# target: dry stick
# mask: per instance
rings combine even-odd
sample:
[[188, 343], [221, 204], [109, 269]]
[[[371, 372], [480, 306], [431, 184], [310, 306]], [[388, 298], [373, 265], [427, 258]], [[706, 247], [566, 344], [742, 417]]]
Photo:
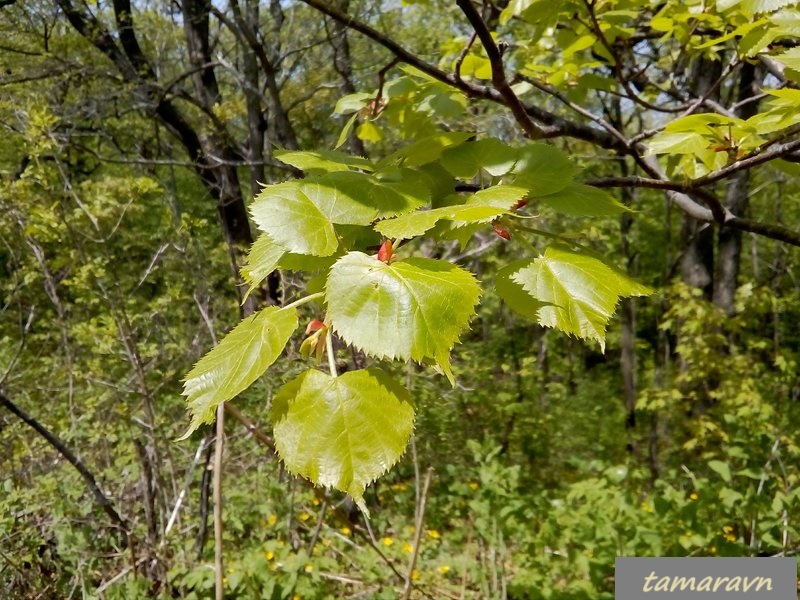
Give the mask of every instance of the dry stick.
[[309, 557], [313, 556], [313, 553], [320, 534], [328, 504], [328, 499], [326, 498], [322, 500], [319, 512], [317, 518], [317, 523], [313, 533], [312, 538], [309, 543], [307, 553]]
[[224, 600], [223, 565], [223, 532], [222, 509], [222, 470], [224, 443], [224, 418], [225, 410], [223, 402], [217, 407], [216, 416], [216, 431], [213, 490], [214, 509], [213, 513], [214, 519], [215, 547], [215, 593], [216, 600]]
[[402, 599], [408, 600], [411, 594], [412, 582], [412, 578], [418, 556], [422, 532], [424, 524], [424, 517], [428, 492], [433, 470], [430, 466], [426, 472], [423, 488], [417, 512], [416, 527], [413, 543], [412, 555], [409, 562], [407, 573], [405, 579], [405, 584]]

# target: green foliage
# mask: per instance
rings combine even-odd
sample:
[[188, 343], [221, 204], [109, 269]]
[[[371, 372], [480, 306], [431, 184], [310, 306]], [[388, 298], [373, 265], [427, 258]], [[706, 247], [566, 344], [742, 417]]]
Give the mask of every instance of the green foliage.
[[567, 333], [589, 340], [596, 340], [604, 350], [606, 326], [615, 309], [620, 297], [640, 296], [652, 293], [650, 289], [631, 280], [622, 273], [590, 255], [575, 252], [562, 247], [551, 246], [544, 254], [513, 274], [511, 278], [534, 298], [545, 305], [537, 312], [540, 324], [549, 327], [555, 327]]
[[189, 429], [182, 437], [187, 438], [200, 424], [213, 422], [217, 405], [232, 398], [251, 385], [278, 358], [298, 324], [296, 308], [267, 307], [242, 321], [210, 352], [199, 361], [186, 377], [183, 393], [187, 398], [192, 415], [192, 421]]
[[277, 450], [289, 470], [321, 485], [333, 487], [349, 494], [364, 512], [368, 513], [362, 496], [366, 486], [394, 465], [403, 453], [412, 430], [414, 413], [407, 391], [378, 369], [360, 370], [334, 377], [312, 369], [304, 372], [281, 388], [273, 398], [271, 413]]
[[387, 264], [361, 253], [353, 252], [344, 256], [332, 267], [326, 286], [326, 301], [333, 328], [346, 341], [370, 355], [382, 358], [423, 361], [432, 358], [452, 380], [448, 359], [450, 350], [466, 327], [480, 296], [480, 288], [472, 275], [448, 263], [429, 259], [412, 258]]

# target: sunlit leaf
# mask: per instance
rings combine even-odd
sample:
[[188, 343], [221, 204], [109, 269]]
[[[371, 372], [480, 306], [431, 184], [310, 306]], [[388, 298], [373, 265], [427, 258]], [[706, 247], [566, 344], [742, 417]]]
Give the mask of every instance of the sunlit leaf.
[[186, 376], [183, 389], [192, 417], [189, 429], [181, 439], [185, 439], [203, 423], [210, 423], [214, 418], [216, 408], [221, 403], [231, 399], [255, 382], [280, 355], [298, 324], [296, 309], [270, 306], [244, 319], [222, 339], [220, 343], [204, 356]]
[[557, 328], [564, 332], [588, 340], [596, 340], [604, 351], [605, 343], [605, 329], [620, 297], [640, 296], [652, 293], [649, 288], [632, 280], [618, 270], [585, 253], [579, 253], [560, 247], [549, 247], [543, 255], [513, 275], [512, 279], [523, 287], [535, 300], [552, 305], [539, 308], [538, 319], [540, 325]]
[[629, 210], [606, 191], [592, 186], [573, 182], [561, 190], [552, 194], [538, 197], [539, 201], [563, 214], [574, 216], [613, 216]]
[[396, 151], [381, 162], [381, 166], [397, 163], [401, 163], [405, 166], [420, 166], [438, 159], [442, 155], [443, 149], [462, 143], [475, 134], [468, 132], [442, 132], [422, 139], [410, 145]]
[[522, 285], [513, 279], [513, 275], [521, 269], [530, 265], [531, 260], [519, 260], [506, 265], [497, 272], [494, 286], [496, 292], [504, 302], [508, 306], [517, 313], [529, 320], [536, 322], [539, 309], [547, 304], [534, 298], [524, 289]]
[[351, 252], [337, 261], [331, 269], [326, 287], [326, 302], [333, 329], [347, 342], [375, 357], [411, 359], [418, 361], [428, 358], [435, 360], [452, 381], [452, 376], [449, 370], [449, 352], [468, 324], [480, 295], [480, 286], [471, 274], [449, 263], [430, 259], [412, 258], [387, 264], [360, 252]]
[[546, 144], [536, 143], [519, 148], [517, 161], [512, 171], [513, 178], [511, 183], [515, 186], [526, 188], [531, 196], [540, 196], [554, 193], [562, 189], [571, 183], [573, 176], [577, 173], [578, 169], [565, 153], [554, 147]]
[[280, 161], [306, 172], [323, 172], [348, 171], [353, 168], [371, 171], [373, 167], [371, 163], [366, 159], [341, 152], [328, 150], [304, 151], [275, 150], [272, 155]]
[[443, 207], [429, 210], [419, 211], [391, 219], [381, 221], [375, 225], [375, 230], [387, 237], [396, 239], [401, 238], [409, 239], [421, 235], [433, 227], [439, 220], [444, 219], [466, 223], [489, 221], [508, 212], [503, 209], [491, 206], [479, 205], [462, 205]]
[[303, 191], [328, 222], [339, 224], [368, 225], [377, 218], [388, 217], [409, 212], [429, 202], [429, 192], [425, 185], [412, 177], [398, 178], [394, 180], [380, 179], [372, 175], [352, 172], [337, 172], [320, 176], [308, 177], [300, 183]]
[[303, 476], [318, 484], [348, 493], [366, 514], [363, 493], [366, 487], [395, 464], [405, 450], [413, 428], [414, 412], [407, 391], [378, 368], [348, 372], [336, 378], [317, 370], [307, 370], [281, 388], [273, 398], [271, 412], [276, 449], [290, 472]]
[[469, 142], [446, 149], [442, 154], [440, 161], [442, 165], [456, 177], [468, 179], [474, 177], [482, 169], [493, 176], [500, 176], [509, 172], [516, 162], [517, 150], [504, 144], [496, 139], [490, 138], [473, 142]]
[[252, 291], [258, 287], [278, 266], [280, 260], [285, 254], [285, 250], [276, 244], [267, 234], [262, 233], [254, 243], [248, 253], [247, 261], [241, 269], [242, 276], [248, 287], [244, 297], [246, 299]]
[[335, 252], [338, 243], [333, 226], [327, 218], [299, 188], [295, 182], [291, 182], [267, 187], [257, 196], [250, 208], [254, 220], [260, 229], [269, 235], [276, 244], [288, 251], [300, 254], [309, 254], [319, 256], [326, 256]]

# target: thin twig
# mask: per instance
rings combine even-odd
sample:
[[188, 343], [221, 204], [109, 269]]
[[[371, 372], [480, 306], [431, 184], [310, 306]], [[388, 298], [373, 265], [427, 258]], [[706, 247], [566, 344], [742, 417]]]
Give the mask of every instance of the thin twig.
[[481, 42], [490, 62], [492, 77], [492, 83], [503, 99], [527, 137], [531, 139], [542, 139], [545, 135], [544, 130], [532, 121], [523, 105], [511, 87], [506, 77], [501, 53], [486, 24], [470, 0], [456, 0], [456, 4], [460, 8], [467, 18]]
[[224, 425], [225, 403], [220, 403], [216, 412], [216, 432], [214, 464], [213, 496], [214, 506], [213, 512], [214, 520], [215, 548], [215, 600], [224, 600], [224, 581], [223, 546], [222, 493], [222, 474], [224, 443]]
[[433, 468], [429, 467], [426, 472], [422, 493], [418, 507], [412, 553], [408, 566], [402, 598], [404, 600], [409, 600], [413, 583], [413, 574], [418, 556], [423, 528], [426, 504]]

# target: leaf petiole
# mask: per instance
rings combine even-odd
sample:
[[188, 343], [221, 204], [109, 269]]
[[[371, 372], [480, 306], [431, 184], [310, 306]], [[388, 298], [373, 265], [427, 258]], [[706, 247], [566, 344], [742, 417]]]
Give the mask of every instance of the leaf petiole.
[[325, 292], [318, 292], [299, 299], [281, 308], [283, 310], [297, 307], [317, 299], [323, 296]]
[[332, 338], [332, 334], [330, 331], [326, 331], [326, 350], [328, 361], [330, 373], [332, 377], [338, 377], [334, 353]]

